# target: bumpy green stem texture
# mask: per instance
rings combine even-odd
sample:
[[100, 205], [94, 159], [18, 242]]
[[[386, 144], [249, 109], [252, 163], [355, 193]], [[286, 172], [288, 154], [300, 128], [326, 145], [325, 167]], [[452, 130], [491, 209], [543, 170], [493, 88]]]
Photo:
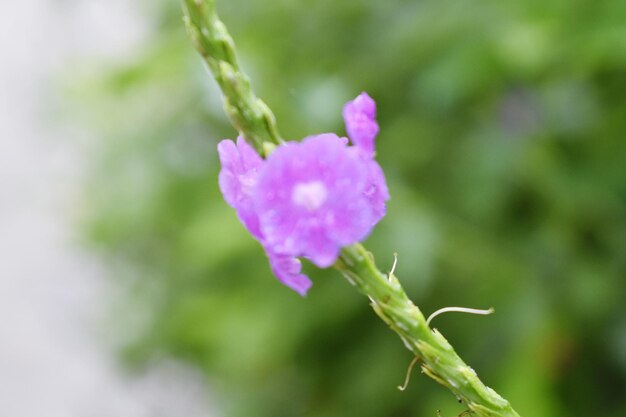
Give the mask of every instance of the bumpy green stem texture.
[[236, 55], [234, 41], [216, 13], [214, 0], [184, 0], [185, 24], [189, 35], [195, 47], [204, 59], [218, 83], [223, 94], [225, 110], [234, 126], [247, 141], [252, 144], [264, 156], [268, 151], [264, 143], [280, 144], [282, 140], [277, 129], [275, 117], [269, 107], [253, 93], [249, 79], [240, 69]]
[[430, 329], [423, 315], [417, 306], [410, 300], [397, 279], [393, 274], [384, 274], [376, 267], [373, 256], [360, 243], [343, 249], [339, 260], [335, 266], [358, 290], [369, 298], [373, 309], [403, 341], [406, 347], [422, 360], [422, 372], [449, 389], [477, 416], [492, 417], [519, 417], [510, 404], [492, 389], [484, 385], [473, 370], [459, 357], [445, 338], [435, 329]]
[[[436, 330], [429, 327], [422, 313], [410, 300], [395, 276], [382, 273], [377, 269], [372, 255], [360, 243], [343, 249], [340, 258], [335, 266], [359, 291], [368, 297], [374, 310], [400, 337], [407, 348], [420, 358], [422, 372], [449, 389], [478, 417], [519, 417], [506, 400], [481, 382], [474, 370], [467, 366], [444, 337]], [[185, 23], [193, 44], [202, 56], [219, 84], [224, 98], [224, 107], [236, 129], [263, 155], [267, 155], [274, 146], [282, 142], [277, 129], [275, 119], [271, 111], [252, 91], [249, 80], [239, 67], [235, 53], [234, 42], [216, 13], [214, 0], [184, 0]]]

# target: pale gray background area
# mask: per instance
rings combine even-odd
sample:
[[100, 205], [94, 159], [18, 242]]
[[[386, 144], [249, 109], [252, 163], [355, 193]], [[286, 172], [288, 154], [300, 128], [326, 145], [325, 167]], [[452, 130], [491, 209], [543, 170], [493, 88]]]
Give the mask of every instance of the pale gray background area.
[[134, 2], [119, 0], [37, 0], [24, 2], [6, 1], [0, 7], [0, 417], [96, 417], [209, 416], [208, 390], [201, 377], [182, 364], [157, 361], [145, 374], [135, 375], [122, 371], [114, 352], [116, 334], [104, 335], [101, 325], [118, 292], [99, 261], [78, 247], [73, 223], [80, 204], [81, 177], [88, 163], [79, 145], [98, 138], [91, 132], [67, 120], [60, 122], [54, 118], [64, 101], [54, 83], [60, 79], [68, 80], [75, 63], [121, 60], [131, 56], [150, 35], [145, 12]]

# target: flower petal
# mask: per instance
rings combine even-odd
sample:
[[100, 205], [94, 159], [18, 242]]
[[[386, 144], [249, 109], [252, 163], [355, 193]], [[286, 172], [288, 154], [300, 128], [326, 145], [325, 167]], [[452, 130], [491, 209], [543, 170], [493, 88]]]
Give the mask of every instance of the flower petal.
[[373, 156], [375, 148], [374, 141], [379, 131], [379, 127], [376, 121], [376, 105], [373, 99], [367, 93], [363, 92], [352, 101], [346, 103], [343, 109], [343, 116], [348, 135], [353, 144], [368, 156]]
[[218, 180], [220, 188], [226, 202], [236, 210], [239, 218], [253, 236], [260, 240], [262, 237], [259, 225], [258, 217], [254, 208], [251, 196], [257, 182], [260, 169], [265, 162], [243, 138], [239, 137], [236, 144], [231, 140], [222, 140], [218, 145], [218, 153], [221, 164], [221, 169]]
[[301, 262], [297, 258], [273, 253], [268, 250], [268, 257], [272, 271], [277, 278], [284, 284], [298, 293], [302, 296], [305, 296], [312, 284], [311, 280], [305, 275], [301, 273]]

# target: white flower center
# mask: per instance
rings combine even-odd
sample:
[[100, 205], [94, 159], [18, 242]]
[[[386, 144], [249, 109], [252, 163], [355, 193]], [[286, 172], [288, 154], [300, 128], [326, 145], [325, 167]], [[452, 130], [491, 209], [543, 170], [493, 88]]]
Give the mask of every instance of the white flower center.
[[326, 186], [320, 181], [312, 181], [297, 184], [293, 189], [292, 198], [292, 202], [300, 206], [304, 207], [310, 211], [316, 210], [323, 205], [327, 198], [328, 194]]

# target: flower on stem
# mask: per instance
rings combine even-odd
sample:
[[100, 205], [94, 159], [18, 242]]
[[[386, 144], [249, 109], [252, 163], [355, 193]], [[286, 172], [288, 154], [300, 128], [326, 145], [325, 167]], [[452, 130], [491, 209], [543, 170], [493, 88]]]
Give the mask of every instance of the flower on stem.
[[278, 252], [296, 256], [306, 256], [316, 265], [323, 268], [330, 266], [336, 261], [341, 247], [360, 241], [369, 233], [373, 224], [373, 212], [366, 195], [367, 166], [361, 159], [355, 149], [346, 146], [346, 141], [333, 134], [322, 134], [306, 138], [303, 142], [291, 142], [277, 148], [266, 161], [253, 197], [263, 233], [271, 247]]
[[385, 205], [389, 195], [382, 169], [374, 160], [374, 139], [378, 132], [378, 126], [375, 120], [375, 102], [364, 92], [344, 107], [344, 118], [348, 134], [354, 146], [348, 146], [348, 139], [329, 133], [307, 137], [301, 142], [288, 142], [279, 146], [265, 161], [240, 137], [235, 145], [231, 140], [223, 140], [218, 146], [222, 168], [219, 179], [220, 187], [226, 201], [235, 208], [241, 221], [266, 250], [272, 270], [279, 280], [302, 295], [306, 294], [312, 282], [302, 273], [299, 257], [305, 257], [320, 268], [328, 267], [335, 263], [342, 247], [361, 241], [369, 234], [373, 227], [385, 214]]

